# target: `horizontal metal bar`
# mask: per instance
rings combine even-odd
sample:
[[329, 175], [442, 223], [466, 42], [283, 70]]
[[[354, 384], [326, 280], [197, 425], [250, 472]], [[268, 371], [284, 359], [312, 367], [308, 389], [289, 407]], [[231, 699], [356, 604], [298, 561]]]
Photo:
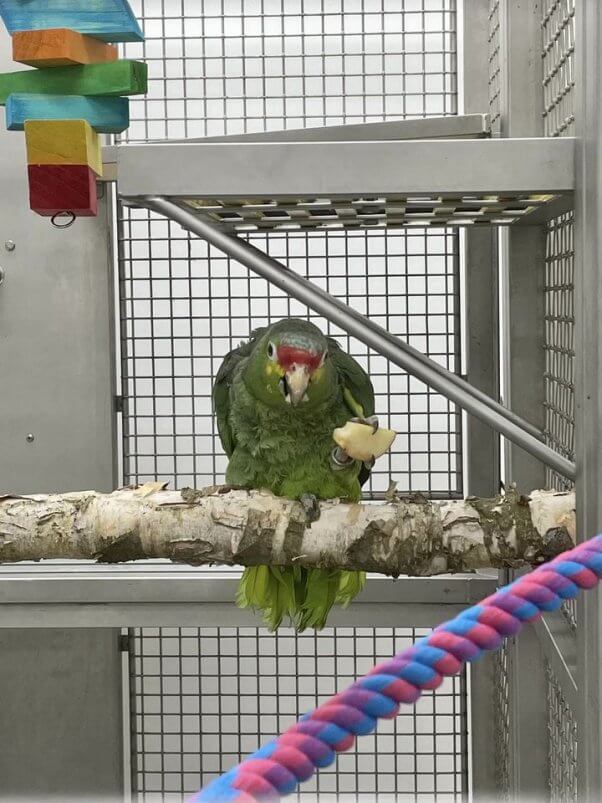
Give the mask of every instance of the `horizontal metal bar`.
[[[19, 603], [153, 603], [157, 604], [190, 602], [201, 603], [231, 602], [242, 572], [239, 568], [218, 567], [214, 568], [181, 566], [162, 561], [123, 565], [105, 566], [79, 561], [74, 561], [67, 564], [52, 563], [35, 565], [27, 564], [4, 565], [0, 567], [0, 605]], [[426, 578], [406, 577], [396, 580], [370, 573], [366, 586], [354, 604], [466, 604], [472, 604], [495, 587], [497, 576], [481, 574], [444, 575]]]
[[[262, 627], [261, 617], [248, 610], [241, 610], [236, 607], [234, 593], [229, 603], [128, 603], [94, 604], [85, 603], [71, 604], [5, 604], [0, 609], [0, 628], [54, 628], [139, 627]], [[463, 606], [455, 605], [406, 603], [402, 605], [386, 603], [370, 603], [360, 606], [355, 603], [346, 610], [336, 606], [329, 615], [329, 627], [409, 627], [434, 628], [447, 618], [451, 618], [463, 610]]]
[[534, 623], [535, 631], [538, 637], [544, 654], [562, 689], [563, 695], [572, 710], [576, 713], [578, 709], [578, 692], [576, 680], [577, 651], [576, 634], [572, 632], [564, 616], [559, 612], [545, 614], [543, 618]]
[[169, 197], [214, 199], [233, 198], [328, 198], [396, 195], [458, 197], [481, 195], [563, 194], [572, 192], [574, 185], [574, 140], [570, 138], [537, 138], [533, 139], [491, 139], [346, 142], [237, 142], [123, 145], [117, 151], [120, 195], [127, 197], [158, 195]]
[[[262, 620], [249, 611], [237, 609], [234, 602], [241, 570], [219, 568], [213, 569], [184, 567], [162, 562], [110, 567], [74, 562], [66, 565], [53, 564], [6, 566], [0, 567], [0, 627], [53, 627], [222, 626], [239, 627], [260, 625]], [[333, 625], [343, 627], [403, 626], [432, 627], [494, 591], [496, 583], [494, 578], [481, 575], [391, 579], [371, 574], [363, 591], [354, 602], [352, 610], [337, 609], [329, 619]]]
[[409, 373], [430, 386], [563, 475], [575, 479], [576, 466], [527, 431], [527, 425], [510, 411], [471, 386], [464, 380], [423, 355], [367, 318], [311, 283], [249, 243], [224, 231], [213, 223], [181, 208], [173, 202], [161, 197], [141, 198], [140, 204], [169, 218], [207, 241], [281, 289], [286, 293], [325, 317]]
[[[490, 122], [488, 114], [468, 114], [394, 121], [314, 127], [201, 138], [170, 139], [169, 144], [222, 142], [227, 143], [237, 142], [336, 141], [371, 141], [433, 139], [478, 138], [490, 136]], [[113, 145], [103, 147], [103, 164], [108, 165], [117, 164], [118, 152], [122, 145]], [[150, 144], [157, 144], [166, 140], [146, 140]]]

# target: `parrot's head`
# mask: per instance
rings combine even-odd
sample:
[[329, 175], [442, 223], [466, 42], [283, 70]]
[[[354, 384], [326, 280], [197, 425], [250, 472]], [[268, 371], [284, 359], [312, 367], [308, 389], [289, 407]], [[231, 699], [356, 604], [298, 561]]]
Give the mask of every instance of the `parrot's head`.
[[336, 370], [328, 358], [328, 341], [319, 329], [311, 323], [296, 319], [285, 319], [267, 328], [256, 342], [245, 371], [245, 383], [254, 396], [272, 407], [286, 407], [297, 410], [307, 410], [315, 408], [329, 399], [338, 387]]

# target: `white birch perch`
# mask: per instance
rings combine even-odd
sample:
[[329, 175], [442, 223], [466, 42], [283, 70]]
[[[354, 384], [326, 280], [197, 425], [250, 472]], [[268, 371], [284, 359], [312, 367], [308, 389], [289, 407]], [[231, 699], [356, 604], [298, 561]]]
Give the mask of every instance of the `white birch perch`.
[[168, 491], [155, 482], [136, 489], [122, 489], [107, 495], [92, 491], [56, 495], [0, 496], [0, 563], [49, 559], [92, 559], [102, 562], [120, 562], [150, 558], [166, 558], [186, 564], [286, 565], [363, 570], [394, 576], [402, 574], [424, 576], [489, 567], [517, 567], [546, 561], [573, 544], [575, 537], [574, 494], [535, 490], [528, 499], [512, 489], [501, 498], [432, 502], [420, 497], [409, 499], [394, 498], [383, 504], [343, 504], [336, 501], [320, 503], [321, 517], [310, 525], [301, 504], [262, 492], [213, 487], [199, 491]]

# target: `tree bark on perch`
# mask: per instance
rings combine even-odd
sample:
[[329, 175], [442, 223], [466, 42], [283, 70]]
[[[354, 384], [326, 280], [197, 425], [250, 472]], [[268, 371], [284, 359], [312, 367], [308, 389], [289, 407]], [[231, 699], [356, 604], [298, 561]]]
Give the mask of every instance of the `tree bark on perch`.
[[93, 559], [103, 563], [162, 558], [186, 564], [287, 565], [369, 571], [391, 576], [406, 575], [425, 576], [490, 567], [518, 567], [541, 563], [573, 545], [575, 537], [574, 494], [535, 490], [528, 498], [511, 489], [502, 497], [435, 502], [419, 497], [406, 499], [395, 496], [383, 504], [344, 504], [336, 500], [320, 503], [321, 516], [310, 524], [300, 503], [259, 491], [247, 491], [218, 486], [199, 490], [168, 491], [158, 482], [105, 494], [92, 491], [56, 495], [0, 496], [0, 563], [49, 559]]

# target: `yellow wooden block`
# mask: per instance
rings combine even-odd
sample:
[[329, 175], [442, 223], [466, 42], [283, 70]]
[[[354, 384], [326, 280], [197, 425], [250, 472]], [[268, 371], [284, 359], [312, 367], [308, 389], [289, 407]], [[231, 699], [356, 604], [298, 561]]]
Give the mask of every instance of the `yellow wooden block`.
[[26, 140], [28, 164], [47, 165], [88, 165], [98, 176], [102, 176], [102, 156], [100, 140], [98, 135], [85, 120], [26, 120], [24, 125]]

